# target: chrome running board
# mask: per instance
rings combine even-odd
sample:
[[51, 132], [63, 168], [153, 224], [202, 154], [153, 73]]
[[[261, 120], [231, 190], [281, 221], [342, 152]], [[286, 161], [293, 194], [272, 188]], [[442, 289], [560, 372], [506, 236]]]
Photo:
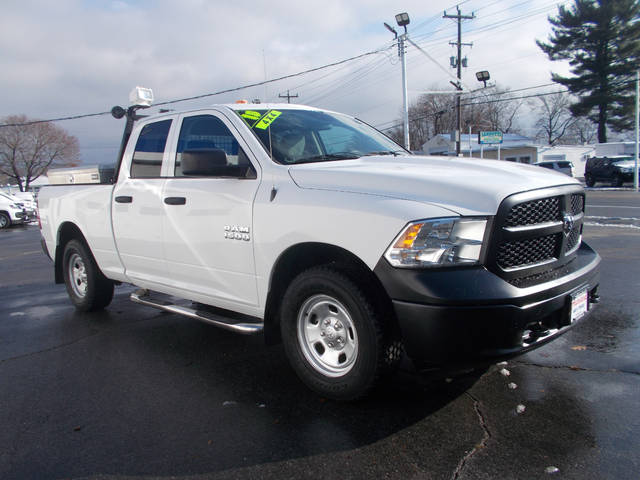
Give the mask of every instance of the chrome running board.
[[169, 302], [152, 299], [150, 293], [146, 290], [142, 289], [131, 293], [130, 298], [133, 302], [148, 306], [168, 312], [181, 315], [208, 323], [229, 331], [247, 335], [257, 334], [263, 331], [263, 323], [259, 322], [238, 322], [234, 319], [230, 318], [208, 311], [174, 304]]

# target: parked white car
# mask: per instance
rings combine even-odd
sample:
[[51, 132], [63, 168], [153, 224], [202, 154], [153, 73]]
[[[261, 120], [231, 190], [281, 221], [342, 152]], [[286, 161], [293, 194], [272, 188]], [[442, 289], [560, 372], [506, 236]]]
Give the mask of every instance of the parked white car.
[[0, 194], [0, 229], [7, 228], [12, 225], [25, 223], [29, 219], [26, 209], [18, 204], [14, 199], [4, 194]]
[[14, 198], [19, 202], [23, 204], [27, 209], [36, 210], [37, 206], [34, 194], [31, 192], [24, 192], [20, 191], [15, 187], [3, 187], [0, 191], [0, 193], [8, 195]]

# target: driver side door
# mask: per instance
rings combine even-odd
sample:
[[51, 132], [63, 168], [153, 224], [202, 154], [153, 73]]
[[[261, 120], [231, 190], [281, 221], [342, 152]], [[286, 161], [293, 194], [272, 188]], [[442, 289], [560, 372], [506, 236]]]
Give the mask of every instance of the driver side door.
[[[232, 124], [221, 113], [195, 113], [181, 116], [179, 134], [175, 150], [170, 154], [174, 162], [163, 187], [163, 229], [166, 267], [173, 286], [182, 297], [248, 314], [256, 314], [258, 303], [253, 249], [254, 241], [252, 218], [254, 198], [260, 184], [260, 173], [256, 162], [247, 157], [248, 150]], [[252, 174], [243, 179], [212, 174], [195, 176], [185, 175], [182, 171], [181, 158], [184, 151], [204, 151], [208, 149], [224, 150], [229, 166], [245, 165]]]

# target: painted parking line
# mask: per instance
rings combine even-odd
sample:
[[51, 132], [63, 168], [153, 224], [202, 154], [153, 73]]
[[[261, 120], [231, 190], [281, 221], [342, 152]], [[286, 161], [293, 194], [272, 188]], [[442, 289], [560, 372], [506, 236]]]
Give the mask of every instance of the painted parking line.
[[634, 206], [614, 205], [595, 205], [587, 204], [587, 208], [621, 208], [636, 209], [640, 209], [640, 206]]
[[625, 224], [609, 224], [603, 223], [589, 222], [585, 222], [584, 224], [585, 226], [594, 227], [615, 227], [620, 228], [635, 229], [640, 230], [640, 226]]

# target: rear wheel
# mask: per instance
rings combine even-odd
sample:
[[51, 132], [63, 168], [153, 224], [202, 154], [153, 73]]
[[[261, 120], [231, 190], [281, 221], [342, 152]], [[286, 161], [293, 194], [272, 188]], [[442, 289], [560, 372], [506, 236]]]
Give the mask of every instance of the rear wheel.
[[65, 247], [63, 258], [63, 271], [66, 288], [70, 298], [79, 311], [93, 311], [102, 309], [110, 303], [113, 297], [114, 289], [114, 284], [103, 275], [86, 245], [78, 240], [71, 240]]
[[11, 221], [9, 217], [6, 213], [2, 212], [0, 212], [0, 229], [8, 228], [11, 224]]
[[624, 181], [622, 176], [618, 174], [614, 177], [614, 181], [613, 183], [615, 187], [620, 187], [623, 185]]
[[375, 385], [385, 367], [385, 349], [388, 343], [378, 312], [364, 290], [338, 269], [323, 266], [309, 269], [297, 276], [286, 291], [282, 306], [281, 329], [286, 353], [293, 368], [304, 383], [321, 395], [338, 400], [354, 400], [367, 394]]
[[585, 182], [588, 187], [593, 187], [595, 184], [595, 180], [591, 174], [585, 174]]

